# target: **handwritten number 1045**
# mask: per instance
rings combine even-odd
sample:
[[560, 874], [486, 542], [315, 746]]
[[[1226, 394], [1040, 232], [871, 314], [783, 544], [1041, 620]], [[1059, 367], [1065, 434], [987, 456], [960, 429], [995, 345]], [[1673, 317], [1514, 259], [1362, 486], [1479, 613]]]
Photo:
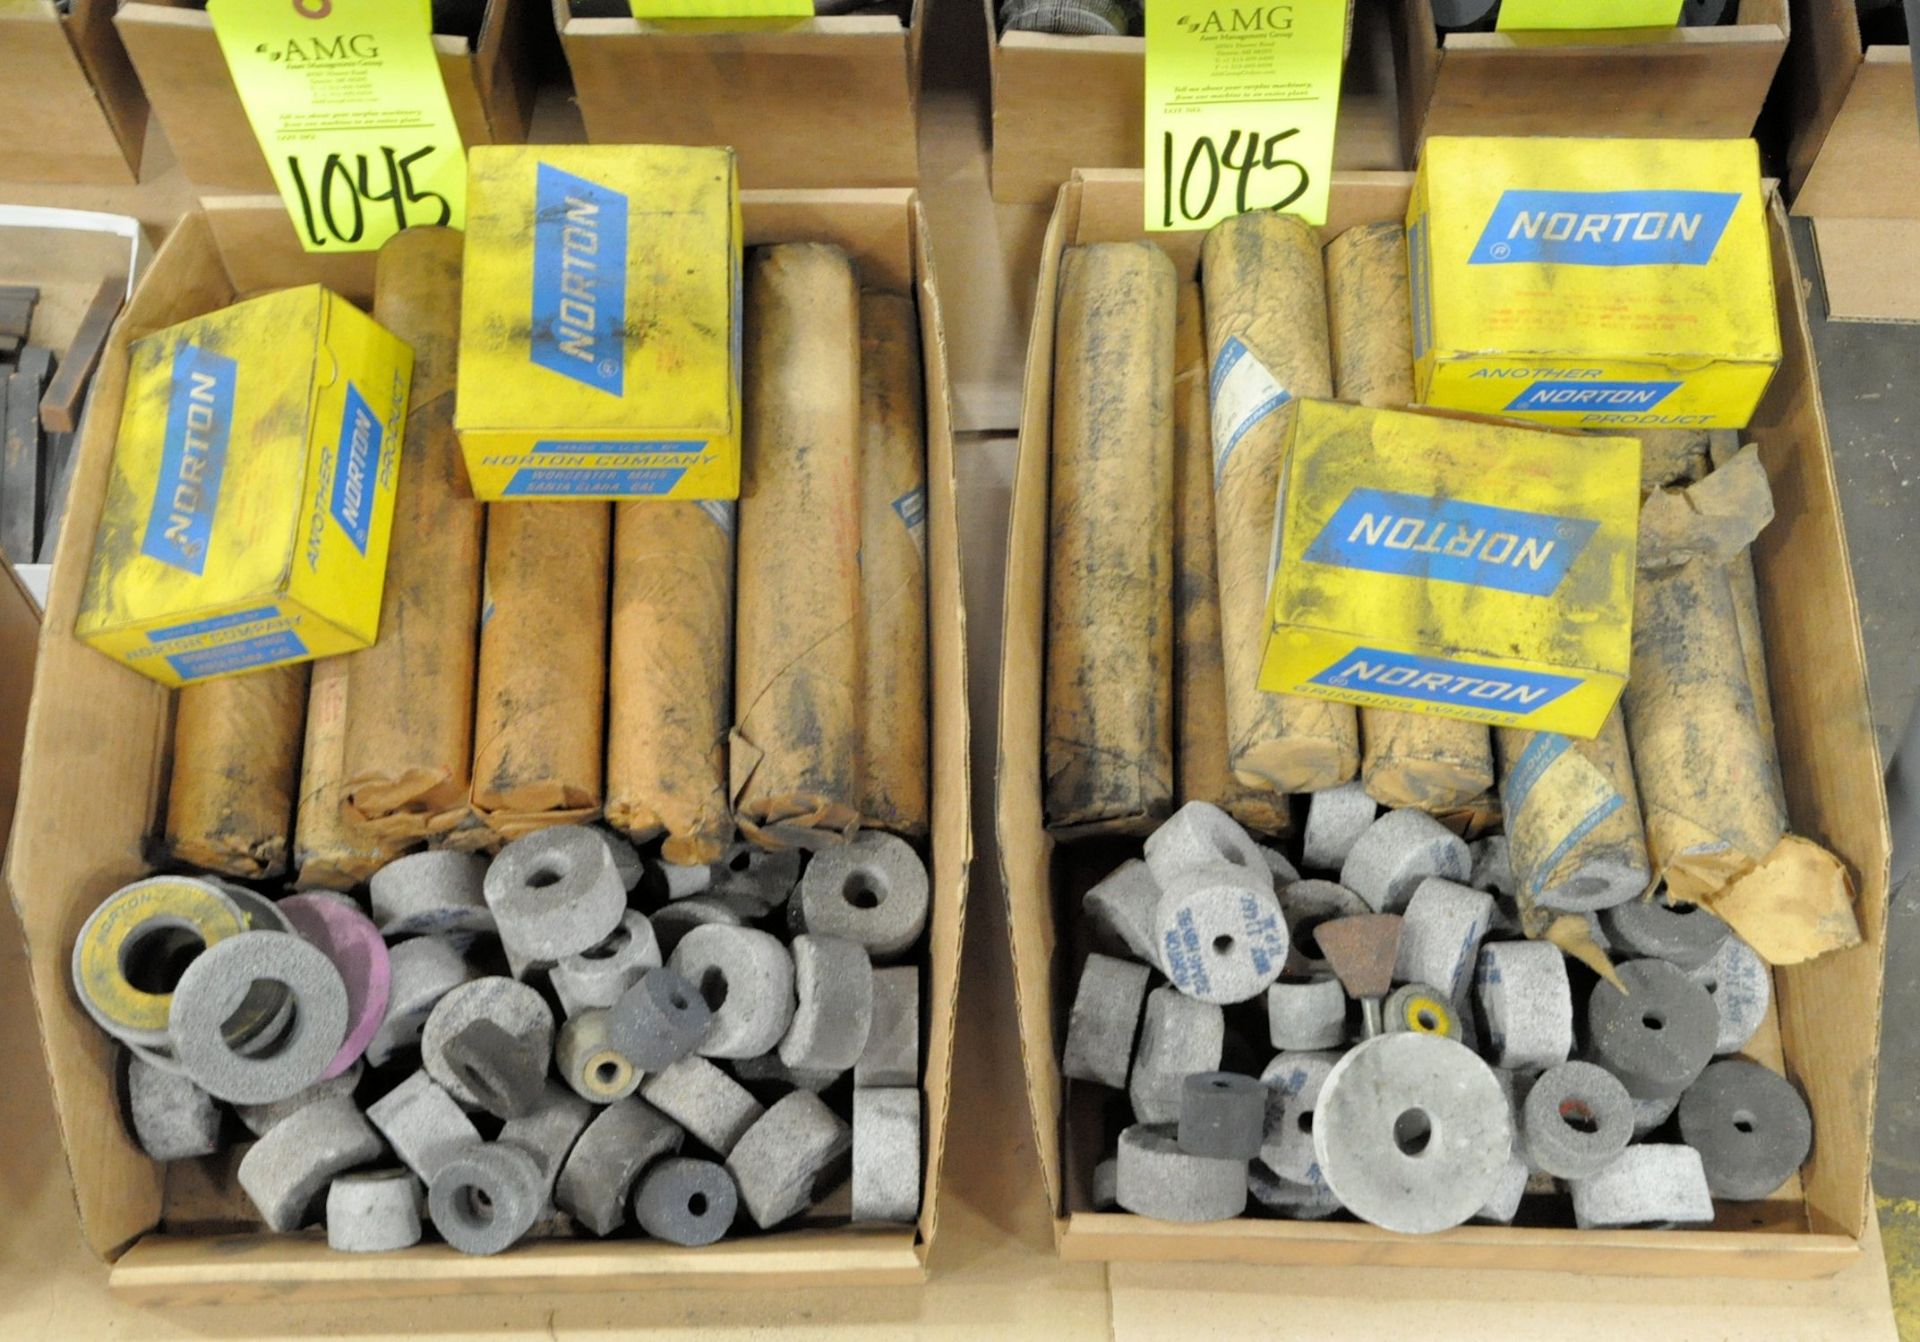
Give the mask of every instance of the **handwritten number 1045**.
[[[1201, 136], [1192, 143], [1176, 182], [1176, 153], [1174, 133], [1163, 134], [1163, 226], [1174, 228], [1176, 204], [1182, 222], [1193, 223], [1210, 216], [1224, 180], [1231, 173], [1235, 213], [1284, 209], [1305, 193], [1309, 184], [1309, 171], [1298, 161], [1277, 156], [1282, 143], [1299, 133], [1296, 128], [1264, 136], [1259, 131], [1230, 131], [1224, 146], [1216, 146], [1212, 136]], [[1286, 189], [1278, 199], [1254, 201], [1250, 198], [1257, 185], [1264, 189], [1269, 185], [1265, 178], [1256, 184], [1255, 173], [1281, 174], [1274, 184]]]
[[394, 148], [382, 146], [379, 159], [371, 161], [366, 153], [346, 157], [332, 152], [318, 166], [318, 176], [311, 184], [298, 156], [289, 156], [288, 163], [308, 236], [316, 248], [332, 241], [356, 244], [367, 232], [366, 207], [370, 204], [390, 203], [397, 231], [414, 225], [441, 226], [452, 220], [452, 207], [439, 192], [419, 190], [412, 177], [413, 165], [437, 150], [431, 145], [402, 156]]

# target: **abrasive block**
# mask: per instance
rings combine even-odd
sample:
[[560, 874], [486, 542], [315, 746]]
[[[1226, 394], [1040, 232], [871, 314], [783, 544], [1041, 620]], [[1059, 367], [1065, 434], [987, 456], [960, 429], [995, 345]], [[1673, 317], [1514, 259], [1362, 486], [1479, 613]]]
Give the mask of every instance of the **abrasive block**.
[[1178, 1121], [1183, 1079], [1193, 1073], [1218, 1069], [1224, 1044], [1224, 1017], [1219, 1007], [1187, 996], [1169, 985], [1149, 993], [1128, 1084], [1128, 1093], [1136, 1119], [1142, 1123], [1172, 1124]]
[[1350, 705], [1263, 692], [1258, 686], [1267, 625], [1266, 604], [1281, 443], [1292, 417], [1283, 409], [1287, 398], [1329, 398], [1332, 392], [1324, 271], [1316, 232], [1299, 218], [1261, 211], [1230, 217], [1207, 233], [1202, 250], [1202, 277], [1212, 393], [1217, 561], [1231, 766], [1241, 781], [1285, 792], [1311, 792], [1351, 781], [1359, 769], [1358, 715]]
[[489, 866], [484, 883], [485, 896], [509, 958], [519, 964], [548, 965], [601, 944], [620, 924], [627, 910], [626, 891], [610, 851], [597, 832], [585, 826], [556, 826], [535, 831], [506, 845]]
[[329, 1248], [343, 1252], [392, 1252], [418, 1244], [422, 1234], [420, 1214], [425, 1192], [410, 1170], [392, 1169], [339, 1175], [328, 1188], [324, 1214]]
[[1567, 1180], [1591, 1178], [1603, 1171], [1627, 1146], [1633, 1135], [1633, 1103], [1624, 1086], [1613, 1075], [1596, 1065], [1575, 1060], [1561, 1063], [1546, 1070], [1532, 1085], [1521, 1108], [1520, 1134], [1526, 1155], [1533, 1168]]
[[699, 1247], [719, 1241], [732, 1226], [740, 1199], [733, 1176], [719, 1163], [683, 1157], [672, 1157], [658, 1161], [647, 1170], [634, 1192], [633, 1217], [647, 1236], [687, 1247]]
[[441, 849], [402, 856], [375, 871], [369, 882], [372, 916], [384, 936], [391, 939], [432, 934], [473, 934], [495, 931], [494, 916], [485, 903], [484, 888], [487, 860], [478, 854]]
[[733, 844], [723, 857], [709, 866], [710, 891], [715, 897], [753, 904], [765, 913], [784, 905], [798, 886], [803, 870], [803, 854], [797, 849], [769, 850], [752, 843]]
[[844, 1070], [855, 1065], [865, 1047], [873, 1016], [873, 974], [865, 950], [856, 944], [835, 938], [804, 934], [795, 938], [791, 947], [795, 970], [796, 1006], [790, 1028], [777, 1047], [781, 1061], [791, 1068], [811, 1070]]
[[1510, 1225], [1516, 1217], [1527, 1188], [1531, 1172], [1525, 1159], [1516, 1154], [1511, 1157], [1494, 1192], [1473, 1220]]
[[1681, 1098], [1680, 1094], [1650, 1099], [1634, 1099], [1635, 1112], [1634, 1135], [1636, 1140], [1644, 1138], [1667, 1123], [1677, 1111]]
[[478, 972], [455, 943], [444, 937], [418, 936], [391, 946], [389, 953], [391, 982], [386, 1016], [368, 1045], [365, 1057], [370, 1066], [384, 1066], [399, 1050], [417, 1046], [432, 1008], [450, 991], [475, 977]]
[[1303, 978], [1331, 973], [1331, 966], [1320, 953], [1315, 934], [1322, 923], [1335, 919], [1366, 914], [1372, 911], [1356, 894], [1335, 882], [1322, 880], [1293, 880], [1279, 888], [1279, 900], [1289, 934], [1289, 951], [1284, 973], [1290, 977]]
[[1129, 955], [1143, 963], [1158, 966], [1160, 956], [1155, 918], [1162, 892], [1145, 861], [1137, 858], [1125, 862], [1088, 890], [1082, 902], [1082, 917], [1087, 926], [1092, 944], [1100, 950]]
[[236, 1177], [270, 1229], [283, 1233], [299, 1229], [321, 1212], [320, 1198], [335, 1176], [378, 1159], [385, 1151], [382, 1141], [350, 1098], [334, 1097], [309, 1105], [282, 1121], [260, 1138], [240, 1161]]
[[404, 1164], [425, 1183], [431, 1184], [440, 1166], [464, 1148], [482, 1140], [472, 1122], [448, 1092], [423, 1070], [417, 1071], [367, 1109], [366, 1116]]
[[594, 831], [607, 847], [623, 886], [630, 895], [634, 892], [646, 874], [646, 863], [633, 843], [628, 837], [605, 826], [604, 821], [593, 826]]
[[1329, 976], [1302, 982], [1283, 980], [1267, 988], [1266, 1001], [1270, 1041], [1279, 1050], [1309, 1050], [1333, 1048], [1344, 1042], [1347, 1033], [1348, 999], [1339, 981]]
[[1625, 994], [1603, 979], [1595, 983], [1587, 1006], [1587, 1028], [1591, 1058], [1618, 1076], [1635, 1098], [1654, 1098], [1681, 1093], [1696, 1080], [1713, 1056], [1719, 1025], [1718, 1010], [1709, 994], [1670, 963], [1658, 960], [1632, 960], [1615, 966], [1629, 993]]
[[665, 862], [701, 866], [722, 856], [735, 830], [727, 796], [727, 735], [731, 721], [736, 506], [732, 501], [641, 500], [616, 503], [613, 514], [606, 757], [606, 822], [641, 842], [661, 837]]
[[1612, 944], [1626, 954], [1669, 961], [1683, 970], [1694, 970], [1711, 959], [1731, 936], [1730, 926], [1703, 906], [1669, 903], [1658, 894], [1646, 899], [1636, 899], [1610, 909], [1601, 917]]
[[287, 870], [308, 692], [308, 666], [299, 662], [193, 683], [177, 692], [164, 840], [168, 853], [193, 867], [244, 878], [272, 878]]
[[621, 922], [597, 945], [558, 961], [549, 973], [549, 981], [565, 1013], [570, 1016], [582, 1011], [609, 1008], [646, 970], [659, 967], [663, 961], [654, 929], [645, 914], [629, 908], [622, 916]]
[[660, 953], [669, 957], [683, 937], [696, 927], [709, 926], [741, 927], [762, 915], [756, 906], [736, 898], [709, 893], [673, 901], [650, 914], [650, 921]]
[[764, 1090], [771, 1088], [776, 1096], [790, 1089], [805, 1089], [817, 1094], [829, 1088], [845, 1074], [845, 1069], [793, 1069], [782, 1062], [776, 1049], [757, 1058], [733, 1060], [731, 1066], [732, 1074], [743, 1083], [749, 1083]]
[[499, 1143], [519, 1147], [535, 1158], [543, 1176], [543, 1195], [549, 1199], [558, 1176], [579, 1137], [602, 1109], [578, 1096], [559, 1083], [549, 1080], [537, 1104], [527, 1114], [510, 1119], [502, 1125], [497, 1138]]
[[518, 1242], [534, 1225], [545, 1208], [547, 1180], [534, 1156], [517, 1146], [494, 1142], [470, 1145], [443, 1163], [428, 1187], [428, 1205], [431, 1222], [448, 1244], [460, 1252], [478, 1255], [496, 1254]]
[[756, 929], [711, 925], [690, 929], [675, 947], [668, 966], [698, 989], [711, 1012], [711, 1024], [695, 1051], [710, 1059], [756, 1057], [778, 1046], [791, 1024], [795, 1006], [795, 974], [792, 954], [774, 935]]
[[1679, 1100], [1679, 1126], [1682, 1139], [1699, 1153], [1709, 1189], [1714, 1196], [1743, 1202], [1764, 1199], [1780, 1188], [1806, 1161], [1813, 1139], [1813, 1123], [1807, 1103], [1791, 1081], [1765, 1067], [1745, 1059], [1727, 1059], [1711, 1063]]
[[1261, 1080], [1267, 1090], [1263, 1134], [1259, 1159], [1270, 1172], [1293, 1182], [1310, 1186], [1324, 1184], [1313, 1142], [1313, 1117], [1325, 1082], [1341, 1055], [1336, 1051], [1284, 1052], [1275, 1057], [1262, 1072]]
[[[704, 893], [714, 886], [714, 866], [709, 864], [685, 865], [662, 862], [657, 867], [665, 886], [668, 900], [677, 900]], [[734, 849], [753, 846], [735, 844]], [[794, 857], [799, 857], [798, 851], [794, 849]]]
[[1070, 1013], [1061, 1069], [1065, 1076], [1118, 1089], [1125, 1086], [1133, 1052], [1134, 1040], [1146, 994], [1150, 970], [1143, 965], [1095, 953], [1089, 955], [1082, 971]]
[[1219, 807], [1209, 802], [1188, 802], [1146, 837], [1143, 857], [1156, 881], [1163, 889], [1183, 875], [1224, 866], [1242, 869], [1252, 877], [1265, 873], [1271, 886], [1271, 871], [1260, 848], [1248, 832]]
[[1700, 1154], [1685, 1145], [1638, 1144], [1630, 1146], [1598, 1175], [1570, 1183], [1576, 1224], [1581, 1229], [1700, 1224], [1712, 1222], [1715, 1213]]
[[[265, 1103], [287, 1098], [324, 1077], [346, 1035], [349, 1008], [347, 989], [338, 970], [323, 952], [293, 933], [245, 932], [210, 945], [183, 972], [173, 994], [168, 1031], [174, 1053], [193, 1080], [216, 1097], [237, 1103]], [[285, 1030], [270, 1041], [229, 1041], [224, 1025], [244, 1004], [255, 981], [276, 981], [292, 997], [293, 1011]]]
[[364, 1066], [357, 1061], [345, 1071], [332, 1077], [323, 1079], [285, 1099], [261, 1104], [238, 1104], [234, 1106], [235, 1114], [254, 1136], [262, 1136], [276, 1124], [301, 1108], [322, 1099], [353, 1096], [364, 1073]]
[[1177, 1135], [1180, 1147], [1189, 1154], [1244, 1161], [1254, 1159], [1261, 1152], [1269, 1090], [1257, 1079], [1228, 1071], [1191, 1074], [1184, 1079]]
[[1689, 979], [1704, 988], [1714, 998], [1720, 1021], [1715, 1048], [1717, 1056], [1741, 1051], [1765, 1020], [1771, 1003], [1772, 969], [1753, 949], [1737, 936], [1729, 936], [1705, 963], [1686, 972]]
[[1339, 1201], [1324, 1183], [1307, 1184], [1276, 1175], [1258, 1160], [1248, 1165], [1248, 1183], [1249, 1195], [1256, 1211], [1291, 1220], [1323, 1220], [1342, 1210]]
[[1466, 883], [1477, 889], [1512, 899], [1515, 895], [1516, 889], [1510, 858], [1510, 842], [1505, 834], [1498, 834], [1485, 837], [1469, 845], [1470, 859], [1470, 874]]
[[909, 844], [895, 835], [871, 832], [814, 854], [802, 876], [797, 894], [804, 930], [812, 934], [836, 937], [860, 944], [877, 963], [892, 960], [910, 952], [918, 942], [927, 922], [931, 890], [925, 865]]
[[1155, 916], [1162, 966], [1175, 986], [1192, 997], [1221, 1005], [1252, 1000], [1280, 976], [1289, 955], [1287, 926], [1264, 864], [1255, 855], [1257, 871], [1245, 866], [1218, 866], [1186, 870], [1165, 885]]
[[1303, 841], [1303, 865], [1310, 870], [1337, 871], [1343, 866], [1354, 845], [1373, 823], [1378, 813], [1378, 805], [1357, 780], [1309, 794]]
[[630, 1194], [646, 1167], [679, 1151], [683, 1137], [681, 1129], [653, 1107], [635, 1098], [624, 1098], [596, 1114], [579, 1135], [561, 1168], [552, 1194], [556, 1205], [596, 1236], [610, 1235], [624, 1223]]
[[594, 1008], [572, 1015], [561, 1025], [556, 1038], [554, 1066], [561, 1079], [580, 1097], [596, 1104], [609, 1104], [632, 1094], [639, 1086], [642, 1075], [625, 1056], [613, 1048], [609, 1039], [606, 1008]]
[[471, 1108], [487, 1107], [481, 1097], [447, 1052], [448, 1046], [478, 1024], [493, 1026], [516, 1042], [518, 1054], [537, 1060], [540, 1074], [544, 1075], [553, 1047], [553, 1018], [545, 1000], [532, 988], [504, 976], [486, 976], [461, 985], [443, 996], [430, 1013], [421, 1036], [421, 1052], [423, 1068], [462, 1105]]
[[127, 1086], [133, 1136], [143, 1152], [153, 1160], [164, 1162], [213, 1154], [220, 1149], [221, 1114], [213, 1098], [186, 1076], [164, 1071], [135, 1056], [130, 1056]]
[[1127, 1211], [1165, 1221], [1198, 1222], [1225, 1220], [1239, 1216], [1245, 1209], [1248, 1193], [1247, 1165], [1244, 1160], [1215, 1158], [1190, 1154], [1181, 1147], [1171, 1125], [1137, 1123], [1121, 1132], [1116, 1171], [1116, 1201]]
[[1593, 739], [1578, 739], [1554, 733], [1503, 729], [1495, 733], [1502, 773], [1501, 796], [1514, 888], [1545, 909], [1592, 913], [1638, 897], [1649, 885], [1649, 867], [1638, 795], [1624, 721], [1616, 705]]
[[723, 1157], [730, 1152], [748, 1128], [761, 1117], [765, 1109], [739, 1082], [703, 1056], [689, 1055], [642, 1081], [641, 1094], [644, 1099], [686, 1130], [689, 1135]]
[[854, 1068], [856, 1088], [914, 1086], [919, 1082], [919, 968], [911, 964], [876, 970], [873, 977], [873, 1021], [865, 1047]]
[[1470, 873], [1470, 858], [1465, 841], [1423, 811], [1403, 809], [1380, 816], [1356, 840], [1342, 866], [1340, 883], [1358, 895], [1375, 912], [1402, 912], [1421, 882], [1434, 876], [1458, 883], [1466, 880]]
[[1410, 1032], [1436, 1035], [1474, 1045], [1469, 1033], [1471, 1014], [1463, 1005], [1457, 1005], [1437, 989], [1425, 983], [1409, 982], [1397, 988], [1385, 998], [1382, 1007], [1384, 1030], [1388, 1033]]
[[851, 1128], [813, 1093], [801, 1090], [788, 1094], [772, 1106], [741, 1137], [727, 1157], [726, 1167], [737, 1183], [741, 1201], [756, 1225], [769, 1230], [801, 1212], [845, 1175], [851, 1144]]
[[341, 1074], [362, 1056], [388, 1013], [391, 984], [390, 952], [378, 929], [357, 904], [333, 891], [291, 895], [279, 901], [278, 910], [300, 936], [320, 949], [338, 970], [348, 997], [348, 1024], [342, 1043], [321, 1079]]
[[656, 1072], [693, 1052], [706, 1036], [713, 1016], [697, 987], [669, 968], [648, 969], [608, 1010], [609, 1042], [643, 1072]]
[[745, 281], [742, 476], [738, 513], [733, 729], [729, 740], [730, 800], [741, 830], [769, 847], [809, 846], [852, 831], [858, 823], [863, 753], [858, 739], [863, 688], [861, 653], [859, 344], [857, 280], [850, 259], [839, 248], [815, 242], [754, 248], [747, 257]]
[[1171, 260], [1152, 242], [1127, 242], [1071, 247], [1062, 258], [1056, 305], [1043, 752], [1045, 817], [1049, 826], [1073, 832], [1133, 831], [1170, 813], [1173, 795], [1173, 610], [1174, 344], [1178, 283]]
[[1469, 985], [1493, 909], [1493, 897], [1449, 879], [1427, 878], [1419, 883], [1405, 906], [1395, 974], [1396, 981], [1428, 984], [1439, 991], [1449, 1003], [1460, 1001]]
[[921, 1189], [921, 1150], [920, 1091], [912, 1087], [856, 1089], [853, 1099], [852, 1142], [852, 1221], [911, 1223], [918, 1214]]
[[1574, 1044], [1571, 986], [1564, 954], [1556, 945], [1543, 941], [1513, 941], [1489, 944], [1480, 949], [1475, 982], [1477, 1001], [1486, 1024], [1489, 1060], [1499, 1067], [1513, 1069], [1545, 1069], [1568, 1059]]
[[1117, 1157], [1110, 1157], [1096, 1164], [1092, 1178], [1091, 1200], [1095, 1210], [1111, 1210], [1117, 1207], [1116, 1183], [1117, 1175]]

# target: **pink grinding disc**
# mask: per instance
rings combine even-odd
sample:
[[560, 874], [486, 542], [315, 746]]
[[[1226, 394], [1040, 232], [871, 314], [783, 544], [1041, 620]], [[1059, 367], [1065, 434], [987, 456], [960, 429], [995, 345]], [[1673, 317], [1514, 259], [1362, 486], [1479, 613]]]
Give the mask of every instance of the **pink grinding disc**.
[[321, 1077], [325, 1080], [338, 1076], [363, 1054], [385, 1018], [391, 986], [391, 969], [388, 949], [376, 926], [348, 900], [331, 894], [290, 895], [277, 903], [298, 934], [321, 950], [340, 972], [348, 995], [349, 1021], [344, 1043]]

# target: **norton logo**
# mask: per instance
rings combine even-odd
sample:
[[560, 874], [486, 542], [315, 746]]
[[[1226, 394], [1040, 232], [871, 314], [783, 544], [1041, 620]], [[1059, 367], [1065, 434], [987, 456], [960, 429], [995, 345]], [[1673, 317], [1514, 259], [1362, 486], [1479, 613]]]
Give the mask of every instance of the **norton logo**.
[[1177, 26], [1185, 32], [1198, 35], [1219, 35], [1239, 33], [1271, 33], [1290, 36], [1294, 25], [1291, 5], [1271, 5], [1250, 8], [1214, 9], [1195, 14], [1182, 15], [1176, 20]]
[[384, 426], [358, 388], [349, 381], [339, 435], [329, 507], [335, 519], [362, 556], [367, 551], [373, 498], [372, 471], [379, 458], [384, 436]]
[[1601, 266], [1708, 265], [1741, 197], [1740, 193], [1681, 190], [1590, 192], [1508, 190], [1503, 193], [1468, 261], [1472, 265], [1525, 263]]
[[142, 544], [142, 554], [199, 577], [203, 573], [229, 445], [237, 366], [234, 359], [190, 345], [183, 345], [175, 352], [170, 383], [168, 415], [154, 498]]
[[1458, 583], [1531, 595], [1551, 595], [1598, 528], [1595, 520], [1536, 513], [1464, 501], [1362, 487], [1352, 490], [1305, 551], [1304, 560], [1340, 567]]
[[1576, 677], [1461, 662], [1361, 647], [1355, 649], [1312, 678], [1311, 683], [1339, 689], [1377, 693], [1384, 696], [1461, 706], [1494, 707], [1526, 713], [1547, 705], [1581, 683]]
[[623, 331], [626, 302], [628, 198], [623, 194], [543, 163], [538, 167], [530, 359], [540, 366], [616, 397], [623, 393], [625, 353]]

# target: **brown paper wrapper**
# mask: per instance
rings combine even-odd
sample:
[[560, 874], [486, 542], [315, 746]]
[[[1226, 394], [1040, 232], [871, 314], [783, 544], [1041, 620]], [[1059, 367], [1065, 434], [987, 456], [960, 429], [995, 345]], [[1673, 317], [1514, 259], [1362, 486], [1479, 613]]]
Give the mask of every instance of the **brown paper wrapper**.
[[1706, 430], [1629, 430], [1642, 441], [1641, 491], [1643, 495], [1664, 487], [1689, 484], [1705, 477], [1709, 467], [1709, 436]]
[[311, 664], [294, 845], [294, 868], [298, 887], [349, 890], [366, 882], [375, 871], [407, 850], [408, 842], [378, 836], [355, 821], [345, 808], [345, 755], [350, 656], [320, 659]]
[[[1336, 786], [1355, 777], [1359, 766], [1358, 718], [1352, 706], [1314, 699], [1265, 693], [1258, 686], [1267, 626], [1266, 601], [1278, 474], [1288, 412], [1280, 409], [1255, 422], [1230, 447], [1216, 424], [1214, 449], [1217, 559], [1231, 767], [1241, 782], [1282, 792], [1313, 791]], [[1229, 218], [1208, 233], [1202, 248], [1202, 275], [1210, 361], [1217, 365], [1229, 340], [1238, 340], [1280, 388], [1294, 398], [1327, 398], [1333, 393], [1322, 255], [1312, 230], [1296, 217], [1260, 212]]]
[[730, 788], [736, 821], [749, 836], [768, 847], [817, 846], [853, 833], [860, 819], [862, 667], [861, 659], [859, 346], [857, 285], [849, 258], [835, 246], [802, 243], [757, 248], [748, 264], [744, 380], [743, 484], [739, 510], [735, 669], [735, 726], [729, 744]]
[[1173, 598], [1172, 593], [1174, 344], [1178, 285], [1172, 263], [1150, 243], [1106, 243], [1072, 248], [1063, 257], [1057, 307], [1054, 376], [1045, 742], [1045, 800], [1048, 825], [1071, 832], [1128, 832], [1144, 828], [1171, 813], [1173, 792]]
[[607, 504], [584, 502], [495, 503], [489, 507], [476, 710], [472, 806], [493, 833], [508, 841], [542, 827], [590, 820], [600, 812], [611, 510]]
[[216, 679], [184, 687], [177, 696], [165, 843], [174, 857], [195, 867], [241, 878], [277, 877], [287, 870], [308, 687], [309, 666], [299, 663]]
[[[1370, 223], [1348, 229], [1327, 246], [1325, 256], [1336, 396], [1369, 408], [1400, 409], [1413, 403], [1412, 305], [1404, 227], [1395, 223]], [[1494, 782], [1489, 732], [1485, 725], [1427, 714], [1364, 707], [1359, 712], [1363, 748], [1362, 779], [1367, 793], [1383, 805], [1449, 813], [1485, 792]]]
[[[1591, 740], [1515, 729], [1500, 729], [1495, 734], [1505, 795], [1505, 824], [1515, 885], [1533, 895], [1586, 878], [1615, 889], [1630, 881], [1639, 895], [1651, 887], [1650, 867], [1632, 761], [1623, 717], [1617, 705]], [[1552, 761], [1536, 771], [1522, 796], [1515, 797], [1513, 784], [1523, 757], [1538, 740], [1544, 749], [1535, 755]]]
[[703, 865], [720, 859], [735, 832], [726, 793], [726, 746], [731, 700], [735, 504], [731, 502], [624, 502], [615, 506], [608, 700], [607, 820], [640, 842], [664, 835], [662, 857], [676, 864]]
[[868, 292], [861, 297], [862, 551], [864, 699], [861, 726], [863, 773], [860, 811], [867, 826], [910, 836], [924, 835], [929, 827], [926, 494], [923, 378], [917, 310], [910, 297]]
[[1198, 283], [1180, 285], [1176, 325], [1174, 566], [1173, 575], [1174, 634], [1175, 776], [1179, 803], [1201, 800], [1220, 806], [1252, 832], [1277, 838], [1290, 834], [1294, 825], [1287, 797], [1270, 789], [1246, 787], [1233, 776], [1227, 757], [1226, 692], [1215, 559], [1212, 460], [1204, 321]]
[[374, 645], [350, 656], [346, 749], [347, 799], [356, 816], [381, 834], [404, 840], [437, 835], [455, 827], [468, 814], [484, 509], [472, 496], [453, 422], [461, 298], [461, 233], [450, 229], [408, 229], [385, 244], [378, 256], [374, 317], [415, 351], [412, 395], [400, 464], [378, 639]]

